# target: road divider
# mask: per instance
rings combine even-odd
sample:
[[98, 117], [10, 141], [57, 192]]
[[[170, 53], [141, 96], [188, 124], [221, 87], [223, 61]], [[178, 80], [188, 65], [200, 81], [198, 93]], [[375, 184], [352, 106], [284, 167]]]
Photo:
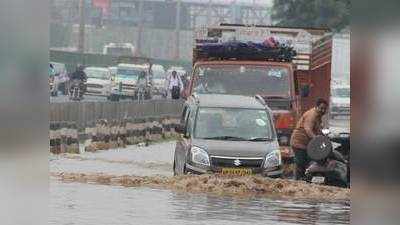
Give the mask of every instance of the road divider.
[[[101, 119], [89, 125], [84, 130], [84, 135], [79, 135], [76, 124], [64, 122], [52, 122], [50, 125], [50, 150], [52, 154], [73, 153], [79, 154], [79, 142], [85, 142], [85, 151], [90, 152], [94, 152], [100, 150], [105, 150], [119, 148], [124, 148], [128, 145], [133, 145], [141, 143], [147, 145], [152, 142], [153, 142], [175, 138], [179, 135], [175, 131], [175, 127], [180, 122], [178, 118], [169, 116], [162, 117], [138, 118], [128, 118], [120, 120], [113, 120], [109, 121], [105, 119]], [[79, 136], [84, 137], [79, 140]]]
[[179, 119], [182, 111], [183, 101], [167, 100], [163, 100], [150, 100], [142, 102], [76, 102], [54, 103], [50, 103], [50, 151], [55, 154], [68, 153], [80, 153], [79, 143], [85, 142], [85, 151], [90, 151], [105, 150], [115, 148], [123, 148], [127, 145], [132, 145], [142, 143], [147, 145], [151, 142], [159, 141], [176, 137], [175, 126], [180, 123]]
[[49, 133], [50, 139], [50, 150], [53, 154], [72, 153], [79, 153], [79, 145], [78, 130], [76, 124], [72, 122], [62, 122], [60, 123], [50, 123], [50, 129]]

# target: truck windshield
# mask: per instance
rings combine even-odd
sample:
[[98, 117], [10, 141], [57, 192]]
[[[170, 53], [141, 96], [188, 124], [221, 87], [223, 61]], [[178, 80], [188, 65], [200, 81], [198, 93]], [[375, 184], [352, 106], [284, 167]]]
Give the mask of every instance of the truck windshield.
[[208, 65], [206, 66], [201, 66], [196, 70], [195, 75], [194, 91], [198, 93], [232, 94], [237, 95], [244, 95], [253, 96], [257, 94], [264, 95], [273, 95], [286, 96], [290, 95], [289, 71], [287, 68], [276, 66], [241, 65]]
[[108, 55], [117, 56], [133, 56], [132, 50], [131, 48], [121, 47], [107, 47], [107, 53]]
[[198, 110], [196, 123], [195, 124], [195, 138], [204, 139], [227, 140], [231, 140], [260, 141], [267, 141], [273, 139], [273, 134], [268, 114], [265, 110], [257, 109], [226, 108], [217, 108], [203, 107]]
[[91, 69], [85, 69], [85, 72], [88, 78], [102, 79], [105, 80], [110, 79], [110, 75], [109, 71], [105, 70]]
[[117, 76], [122, 76], [132, 79], [138, 79], [139, 75], [144, 71], [134, 69], [126, 68], [118, 68], [117, 72]]

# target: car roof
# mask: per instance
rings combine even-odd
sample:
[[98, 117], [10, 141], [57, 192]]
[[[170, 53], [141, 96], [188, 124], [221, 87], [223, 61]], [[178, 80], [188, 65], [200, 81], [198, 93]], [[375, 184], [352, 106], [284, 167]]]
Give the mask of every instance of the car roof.
[[262, 109], [269, 108], [265, 105], [264, 105], [258, 100], [254, 97], [234, 95], [212, 94], [200, 94], [191, 97], [193, 101], [194, 101], [201, 107], [212, 107], [233, 108], [237, 108], [258, 109]]
[[109, 69], [104, 67], [86, 67], [85, 70], [94, 70], [105, 71], [109, 71]]
[[148, 65], [132, 64], [118, 64], [118, 67], [131, 68], [140, 69], [144, 69], [142, 70], [148, 69], [149, 66]]

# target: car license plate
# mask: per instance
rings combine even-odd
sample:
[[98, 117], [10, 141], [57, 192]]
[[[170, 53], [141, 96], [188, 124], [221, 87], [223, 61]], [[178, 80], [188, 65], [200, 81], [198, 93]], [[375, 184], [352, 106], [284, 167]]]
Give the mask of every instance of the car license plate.
[[241, 176], [250, 175], [252, 174], [252, 170], [251, 169], [241, 168], [222, 168], [222, 174], [225, 175], [236, 175]]
[[313, 177], [311, 181], [313, 183], [319, 184], [323, 184], [325, 181], [325, 177], [315, 176], [317, 177]]

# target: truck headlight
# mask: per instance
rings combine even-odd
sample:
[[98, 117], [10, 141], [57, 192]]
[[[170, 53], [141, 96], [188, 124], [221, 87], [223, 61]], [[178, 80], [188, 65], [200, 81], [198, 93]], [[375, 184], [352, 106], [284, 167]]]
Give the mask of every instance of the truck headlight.
[[265, 159], [264, 168], [271, 168], [280, 166], [282, 163], [280, 150], [278, 149], [279, 150], [275, 150], [267, 155]]
[[190, 154], [191, 152], [191, 161], [198, 164], [206, 166], [210, 166], [210, 162], [208, 154], [204, 149], [194, 146], [191, 149]]

